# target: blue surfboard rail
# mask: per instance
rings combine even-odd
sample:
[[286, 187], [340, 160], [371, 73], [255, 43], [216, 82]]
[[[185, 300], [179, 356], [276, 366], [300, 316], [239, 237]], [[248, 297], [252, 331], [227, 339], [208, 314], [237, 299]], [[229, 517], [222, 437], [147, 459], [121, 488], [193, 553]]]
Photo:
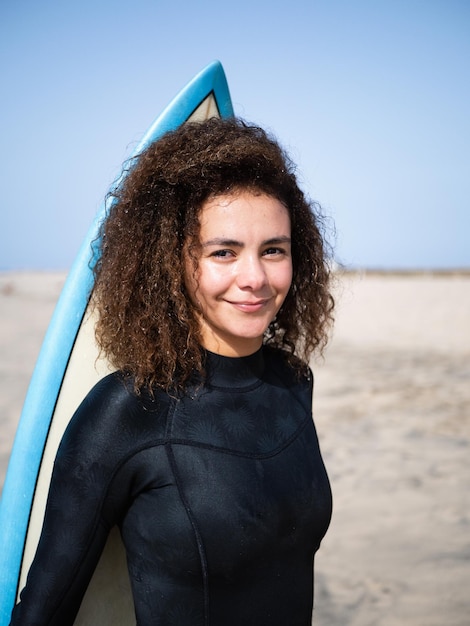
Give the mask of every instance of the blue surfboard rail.
[[[65, 283], [47, 331], [31, 380], [24, 404], [11, 455], [0, 504], [0, 626], [7, 626], [18, 590], [18, 581], [32, 503], [42, 457], [55, 407], [67, 366], [93, 287], [93, 265], [96, 261], [96, 248], [92, 251], [92, 245], [97, 239], [100, 227], [109, 206], [104, 202], [91, 225]], [[233, 110], [229, 91], [224, 71], [220, 62], [214, 61], [193, 78], [170, 103], [152, 124], [134, 151], [131, 159], [165, 133], [183, 124], [203, 101], [212, 93], [221, 117], [233, 117]]]

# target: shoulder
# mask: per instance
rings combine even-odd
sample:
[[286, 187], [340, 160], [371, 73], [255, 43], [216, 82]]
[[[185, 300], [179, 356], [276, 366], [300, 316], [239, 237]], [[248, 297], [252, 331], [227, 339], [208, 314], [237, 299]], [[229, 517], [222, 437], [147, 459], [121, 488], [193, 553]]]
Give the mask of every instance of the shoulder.
[[92, 421], [102, 422], [107, 419], [115, 420], [136, 408], [138, 405], [138, 396], [134, 393], [131, 380], [120, 372], [115, 372], [100, 380], [88, 393], [82, 401], [72, 418], [70, 425], [72, 427], [76, 422], [78, 426]]
[[284, 350], [265, 345], [265, 358], [268, 368], [276, 372], [290, 385], [297, 385], [313, 387], [313, 374], [311, 368], [297, 357], [288, 353]]
[[282, 388], [299, 401], [304, 406], [305, 410], [310, 411], [313, 397], [313, 375], [310, 367], [294, 356], [289, 354], [278, 348], [266, 347], [265, 358], [268, 375], [268, 380], [277, 388]]
[[109, 410], [116, 410], [131, 406], [137, 402], [138, 396], [133, 390], [133, 383], [132, 379], [121, 372], [117, 371], [110, 374], [98, 381], [85, 397], [81, 403], [78, 410], [82, 412], [86, 412], [91, 409], [95, 412], [101, 412]]
[[83, 400], [73, 415], [63, 437], [61, 446], [82, 448], [92, 443], [95, 448], [97, 444], [103, 447], [114, 445], [119, 446], [122, 439], [126, 438], [127, 444], [134, 440], [141, 439], [150, 429], [157, 435], [165, 430], [166, 418], [169, 400], [166, 394], [161, 393], [152, 398], [145, 390], [138, 394], [134, 390], [134, 380], [121, 372], [115, 372], [100, 380], [90, 391]]

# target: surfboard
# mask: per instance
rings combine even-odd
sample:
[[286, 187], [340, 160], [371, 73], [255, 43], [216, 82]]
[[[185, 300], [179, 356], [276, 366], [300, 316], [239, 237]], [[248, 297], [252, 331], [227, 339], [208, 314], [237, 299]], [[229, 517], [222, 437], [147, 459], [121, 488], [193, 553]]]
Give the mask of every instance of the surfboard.
[[[27, 573], [35, 553], [41, 531], [53, 463], [63, 433], [76, 408], [94, 384], [112, 370], [109, 365], [100, 355], [94, 339], [94, 319], [87, 307], [94, 284], [92, 269], [97, 254], [95, 242], [108, 207], [103, 203], [90, 228], [65, 283], [46, 334], [28, 390], [13, 446], [0, 504], [0, 626], [6, 626], [9, 622], [12, 609], [26, 580]], [[79, 626], [116, 626], [136, 623], [124, 552], [118, 531], [113, 529], [83, 601], [75, 623]], [[234, 114], [225, 74], [220, 62], [215, 61], [202, 70], [171, 102], [151, 126], [135, 150], [131, 158], [165, 133], [188, 121], [200, 121], [213, 116], [229, 117]]]

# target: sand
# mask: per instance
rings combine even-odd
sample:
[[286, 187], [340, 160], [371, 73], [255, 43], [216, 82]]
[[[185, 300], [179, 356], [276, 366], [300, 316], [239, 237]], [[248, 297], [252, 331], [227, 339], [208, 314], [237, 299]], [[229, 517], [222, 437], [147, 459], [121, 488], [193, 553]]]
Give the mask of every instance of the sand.
[[[408, 275], [348, 274], [339, 278], [337, 320], [333, 338], [323, 360], [313, 363], [316, 379], [314, 405], [315, 419], [334, 494], [334, 517], [316, 560], [316, 605], [313, 623], [317, 626], [465, 626], [470, 623], [470, 363], [470, 274], [441, 275]], [[0, 486], [3, 482], [10, 450], [32, 369], [65, 275], [58, 273], [0, 273]]]

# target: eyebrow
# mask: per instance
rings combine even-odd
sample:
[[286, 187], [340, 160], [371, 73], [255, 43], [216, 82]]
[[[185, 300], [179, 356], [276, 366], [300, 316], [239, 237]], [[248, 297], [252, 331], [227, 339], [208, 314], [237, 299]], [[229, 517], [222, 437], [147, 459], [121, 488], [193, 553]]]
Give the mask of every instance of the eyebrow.
[[[213, 238], [202, 243], [202, 247], [217, 246], [228, 246], [239, 247], [243, 248], [245, 244], [237, 240], [226, 238]], [[291, 242], [291, 238], [287, 236], [280, 236], [279, 237], [275, 237], [262, 241], [262, 246], [267, 245], [290, 244]]]

